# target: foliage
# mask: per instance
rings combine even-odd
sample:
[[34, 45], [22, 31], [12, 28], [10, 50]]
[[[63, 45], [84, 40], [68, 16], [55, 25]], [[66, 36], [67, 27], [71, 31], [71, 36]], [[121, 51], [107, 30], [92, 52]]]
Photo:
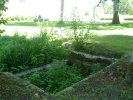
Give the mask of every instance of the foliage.
[[40, 66], [52, 62], [53, 59], [62, 59], [66, 57], [67, 53], [67, 52], [62, 46], [61, 48], [62, 40], [51, 41], [49, 36], [48, 36], [47, 32], [42, 32], [40, 36], [36, 37], [35, 37], [28, 39], [24, 36], [14, 35], [16, 36], [9, 37], [11, 36], [6, 36], [0, 37], [0, 66], [2, 71], [7, 71], [15, 73], [20, 72], [24, 70], [31, 69], [31, 68]]
[[102, 69], [104, 68], [99, 64], [97, 63], [92, 69], [92, 73], [90, 74], [92, 74], [96, 73]]
[[54, 66], [50, 68], [45, 72], [35, 73], [30, 76], [27, 78], [26, 79], [30, 81], [32, 83], [39, 87], [44, 89], [46, 92], [55, 93], [60, 91], [73, 84], [74, 83], [79, 81], [79, 79], [80, 81], [82, 77], [77, 68], [78, 67], [72, 66], [68, 66], [58, 61], [56, 61], [55, 63], [54, 61]]
[[[121, 0], [120, 3], [119, 13], [121, 14], [125, 14], [132, 15], [133, 13], [133, 9], [132, 11], [133, 7], [133, 1], [131, 0]], [[106, 3], [105, 1], [104, 5], [104, 9], [105, 13], [110, 14], [114, 13], [111, 11], [113, 11], [112, 6], [111, 6], [107, 4]]]
[[121, 0], [120, 5], [120, 11], [118, 11], [122, 14], [127, 14], [132, 15], [133, 13], [133, 1], [131, 0]]
[[90, 26], [86, 26], [88, 25], [86, 24], [81, 21], [80, 20], [79, 14], [78, 14], [76, 6], [72, 12], [71, 19], [71, 21], [67, 23], [64, 23], [64, 25], [68, 25], [69, 26], [64, 28], [64, 29], [68, 34], [68, 38], [72, 40], [73, 44], [78, 43], [76, 44], [81, 43], [84, 41], [85, 41], [85, 39], [90, 35], [86, 35], [90, 33], [89, 30], [90, 32]]
[[5, 16], [8, 21], [33, 21], [35, 17], [36, 16], [26, 16], [28, 17], [20, 16]]
[[[72, 33], [70, 37], [72, 37], [74, 41], [78, 41], [76, 42], [80, 41], [83, 41], [85, 37], [85, 36], [89, 31], [89, 27], [86, 27], [86, 25], [82, 24], [82, 20], [81, 22], [80, 19], [79, 15], [77, 11], [77, 8], [73, 8], [75, 9], [72, 11], [72, 16], [71, 17], [72, 21], [70, 23], [70, 29], [72, 29], [72, 32], [70, 33]], [[84, 31], [85, 28], [87, 31]]]
[[[8, 0], [0, 0], [0, 24], [5, 24], [6, 22], [6, 21], [2, 16], [3, 11], [6, 11], [7, 9], [7, 7], [5, 7], [6, 2], [8, 2]], [[5, 31], [0, 29], [0, 36], [2, 32], [3, 33]]]

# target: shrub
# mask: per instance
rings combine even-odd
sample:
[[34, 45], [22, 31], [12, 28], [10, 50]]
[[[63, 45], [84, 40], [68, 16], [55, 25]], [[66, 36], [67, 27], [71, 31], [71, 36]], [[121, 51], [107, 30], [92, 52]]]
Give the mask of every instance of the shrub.
[[[1, 41], [0, 46], [1, 46], [0, 51], [0, 66], [2, 69], [2, 71], [7, 71], [15, 73], [21, 72], [21, 71], [33, 68], [33, 67], [37, 67], [46, 64], [51, 63], [53, 59], [62, 59], [66, 57], [67, 53], [63, 48], [62, 46], [61, 48], [61, 42], [63, 41], [51, 41], [47, 33], [48, 32], [42, 32], [40, 36], [36, 37], [35, 37], [28, 39], [24, 36], [22, 36], [16, 35], [12, 37], [6, 36], [1, 37], [0, 40]], [[3, 67], [3, 66], [5, 66], [4, 70]]]
[[32, 20], [36, 17], [34, 16], [30, 16], [26, 17], [22, 16], [6, 16], [6, 19], [9, 21], [34, 21]]

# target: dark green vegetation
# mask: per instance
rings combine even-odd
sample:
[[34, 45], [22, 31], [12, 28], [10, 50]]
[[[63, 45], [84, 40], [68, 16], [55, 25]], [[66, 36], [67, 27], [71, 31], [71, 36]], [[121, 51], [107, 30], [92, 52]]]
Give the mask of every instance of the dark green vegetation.
[[[109, 63], [105, 61], [101, 62], [103, 63], [98, 63], [96, 60], [94, 66], [94, 60], [92, 64], [89, 59], [90, 66], [85, 66], [82, 64], [81, 64], [75, 65], [75, 68], [72, 64], [72, 66], [68, 66], [64, 64], [58, 62], [56, 66], [53, 68], [51, 68], [44, 72], [40, 72], [33, 74], [30, 76], [28, 76], [28, 80], [32, 83], [43, 89], [47, 92], [54, 93], [56, 93], [60, 91], [84, 78], [94, 74], [95, 73], [96, 73], [107, 66]], [[123, 55], [129, 52], [133, 49], [133, 37], [129, 36], [120, 36], [122, 35], [116, 36], [95, 36], [97, 35], [89, 37], [89, 41], [86, 41], [86, 43], [80, 43], [76, 41], [77, 42], [73, 44], [74, 48], [79, 51], [83, 51], [91, 54], [98, 55], [102, 55], [108, 57], [119, 58]], [[73, 56], [72, 61], [75, 62], [74, 59], [79, 57], [73, 55], [70, 56]], [[80, 63], [82, 62], [83, 64], [83, 58], [80, 57], [81, 58]], [[92, 43], [87, 43], [87, 42], [91, 42]], [[68, 77], [69, 75], [69, 79]]]
[[[16, 73], [31, 69], [37, 67], [50, 63], [55, 59], [60, 59], [58, 60], [66, 59], [68, 55], [69, 52], [67, 51], [61, 46], [64, 40], [51, 40], [47, 32], [42, 32], [39, 37], [35, 37], [28, 39], [24, 36], [20, 36], [16, 35], [11, 37], [7, 36], [4, 36], [0, 37], [0, 66], [0, 70], [2, 71], [6, 71]], [[47, 92], [54, 93], [56, 93], [77, 82], [84, 78], [97, 72], [103, 68], [107, 66], [107, 64], [101, 64], [101, 65], [97, 63], [92, 69], [88, 67], [86, 67], [81, 64], [80, 66], [78, 65], [70, 65], [70, 66], [62, 64], [63, 63], [58, 63], [58, 66], [54, 68], [48, 69], [47, 71], [34, 73], [26, 78], [32, 83], [43, 89]], [[106, 36], [90, 35], [84, 40], [86, 41], [75, 41], [73, 44], [74, 49], [79, 51], [83, 51], [92, 54], [97, 55], [101, 55], [109, 57], [119, 58], [126, 53], [130, 52], [133, 48], [132, 43], [133, 45], [133, 37], [129, 36], [124, 36], [120, 35], [116, 36], [108, 35]]]
[[53, 67], [47, 69], [47, 70], [35, 73], [25, 78], [25, 79], [30, 81], [33, 84], [41, 88], [45, 91], [51, 93], [56, 93], [66, 88], [74, 83], [78, 82], [79, 81], [83, 78], [77, 67], [73, 65], [74, 66], [68, 66], [60, 62], [55, 62]]
[[51, 67], [47, 68], [46, 69], [39, 72], [36, 72], [30, 75], [25, 76], [23, 77], [24, 79], [29, 81], [33, 84], [39, 87], [45, 91], [46, 92], [54, 94], [61, 91], [77, 82], [78, 82], [84, 78], [99, 71], [104, 68], [99, 64], [94, 63], [97, 65], [86, 66], [81, 64], [81, 65], [78, 64], [68, 65], [60, 61], [57, 61], [52, 63]]
[[47, 32], [42, 32], [39, 37], [35, 37], [28, 39], [24, 36], [20, 36], [16, 35], [11, 37], [9, 36], [4, 36], [0, 37], [0, 71], [6, 71], [16, 73], [21, 72], [25, 70], [31, 69], [37, 67], [50, 63], [54, 60], [52, 59], [65, 59], [66, 56], [68, 52], [61, 47], [62, 41], [63, 40], [51, 40]]

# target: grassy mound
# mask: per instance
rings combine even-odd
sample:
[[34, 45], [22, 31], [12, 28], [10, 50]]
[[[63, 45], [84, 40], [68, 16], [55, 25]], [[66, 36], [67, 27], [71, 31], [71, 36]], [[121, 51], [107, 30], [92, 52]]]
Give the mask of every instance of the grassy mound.
[[48, 100], [46, 99], [51, 100], [52, 98], [52, 96], [50, 96], [46, 93], [45, 93], [41, 90], [35, 86], [18, 78], [13, 75], [9, 73], [0, 73], [0, 100]]

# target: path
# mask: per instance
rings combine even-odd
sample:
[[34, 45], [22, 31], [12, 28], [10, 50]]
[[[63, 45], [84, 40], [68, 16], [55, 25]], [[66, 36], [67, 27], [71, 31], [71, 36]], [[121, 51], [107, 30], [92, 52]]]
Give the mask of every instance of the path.
[[[38, 35], [40, 32], [41, 28], [37, 27], [29, 27], [25, 26], [27, 27], [23, 26], [4, 26], [1, 28], [6, 30], [7, 31], [3, 34], [6, 35], [10, 35], [11, 36], [16, 33], [19, 32], [20, 35], [26, 35], [28, 37], [32, 37]], [[126, 28], [128, 29], [118, 30], [92, 30], [89, 32], [93, 33], [105, 35], [124, 35], [133, 36], [133, 28]], [[51, 31], [49, 30], [53, 29], [53, 31], [59, 35], [66, 37], [68, 35], [66, 33], [62, 31], [62, 29], [55, 27], [54, 28], [48, 27], [48, 31]]]

